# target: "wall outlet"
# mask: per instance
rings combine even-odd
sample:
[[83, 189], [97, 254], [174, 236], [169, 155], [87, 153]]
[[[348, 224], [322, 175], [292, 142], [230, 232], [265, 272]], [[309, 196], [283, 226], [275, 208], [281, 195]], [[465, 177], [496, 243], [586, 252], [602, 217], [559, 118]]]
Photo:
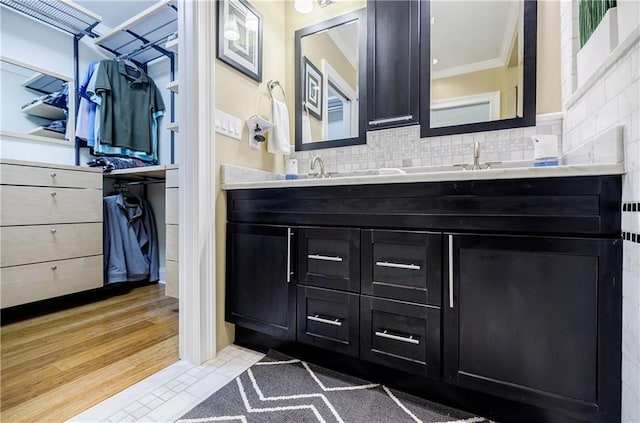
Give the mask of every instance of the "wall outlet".
[[214, 127], [215, 131], [221, 134], [240, 140], [242, 135], [242, 129], [243, 123], [242, 119], [236, 117], [216, 109], [214, 117]]

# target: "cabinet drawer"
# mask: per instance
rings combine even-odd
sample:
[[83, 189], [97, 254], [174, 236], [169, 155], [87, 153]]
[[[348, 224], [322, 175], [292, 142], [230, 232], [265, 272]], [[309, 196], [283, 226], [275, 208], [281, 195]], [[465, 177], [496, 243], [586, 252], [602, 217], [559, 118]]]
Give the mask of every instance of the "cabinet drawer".
[[179, 297], [179, 271], [178, 262], [171, 260], [167, 260], [165, 266], [166, 266], [165, 275], [165, 295], [177, 298]]
[[103, 283], [103, 255], [96, 256], [10, 267], [0, 269], [1, 308], [13, 306], [101, 287]]
[[102, 254], [102, 248], [103, 228], [101, 223], [86, 223], [82, 224], [62, 224], [44, 225], [0, 227], [1, 258], [0, 267], [14, 266], [18, 265], [96, 255]]
[[359, 257], [360, 237], [360, 229], [326, 228], [300, 228], [299, 257], [300, 283], [314, 286], [353, 292], [360, 292], [360, 261]]
[[0, 187], [0, 196], [2, 200], [0, 225], [5, 226], [62, 223], [98, 222], [103, 221], [102, 206], [102, 190], [88, 189], [8, 186], [4, 185]]
[[166, 225], [166, 260], [178, 261], [179, 253], [179, 240], [178, 225]]
[[3, 185], [38, 186], [78, 188], [87, 188], [102, 189], [102, 173], [97, 171], [82, 171], [64, 170], [53, 168], [25, 166], [5, 164], [0, 164], [0, 179]]
[[441, 302], [442, 235], [421, 232], [388, 231], [376, 230], [362, 230], [362, 294], [439, 306]]
[[331, 290], [304, 286], [298, 286], [297, 297], [297, 341], [357, 357], [359, 352], [359, 295]]
[[361, 358], [370, 361], [412, 373], [440, 378], [440, 308], [413, 304], [392, 300], [380, 299], [362, 295], [361, 300]]
[[178, 193], [178, 188], [167, 188], [165, 194], [165, 222], [168, 226], [169, 224], [178, 225], [179, 223], [179, 216]]
[[179, 169], [177, 168], [166, 169], [166, 183], [165, 187], [168, 188], [175, 188], [179, 187]]

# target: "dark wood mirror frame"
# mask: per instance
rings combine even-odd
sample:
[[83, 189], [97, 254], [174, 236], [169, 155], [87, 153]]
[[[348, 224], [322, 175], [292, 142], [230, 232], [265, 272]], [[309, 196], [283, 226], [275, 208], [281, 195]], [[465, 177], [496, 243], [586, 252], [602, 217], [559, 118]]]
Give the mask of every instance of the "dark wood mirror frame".
[[[467, 124], [430, 128], [430, 100], [431, 96], [430, 89], [431, 35], [429, 30], [421, 30], [420, 39], [420, 106], [421, 138], [436, 136], [478, 132], [530, 126], [534, 126], [536, 121], [536, 64], [537, 42], [537, 0], [524, 0], [524, 41], [523, 90], [523, 116], [514, 118]], [[430, 17], [431, 5], [429, 0], [421, 1], [420, 20], [421, 29], [430, 28]]]
[[[299, 30], [295, 31], [295, 129], [295, 151], [301, 151], [366, 144], [366, 108], [367, 102], [366, 85], [366, 35], [367, 31], [366, 18], [366, 9], [361, 9], [310, 26]], [[304, 73], [301, 46], [302, 48], [302, 37], [323, 31], [355, 20], [358, 21], [358, 98], [358, 136], [355, 137], [308, 143], [302, 143], [302, 105], [303, 99], [302, 78]]]

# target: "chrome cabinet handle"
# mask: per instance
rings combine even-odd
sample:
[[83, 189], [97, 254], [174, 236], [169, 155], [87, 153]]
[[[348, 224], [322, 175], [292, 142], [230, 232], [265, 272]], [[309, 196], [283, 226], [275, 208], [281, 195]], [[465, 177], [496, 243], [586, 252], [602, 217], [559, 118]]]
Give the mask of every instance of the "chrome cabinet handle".
[[454, 273], [453, 275], [454, 268], [453, 257], [454, 259], [453, 244], [453, 235], [448, 235], [449, 253], [449, 307], [454, 309], [454, 286], [453, 288], [454, 280]]
[[292, 232], [291, 228], [287, 228], [287, 257], [286, 278], [286, 282], [289, 283], [291, 282], [291, 274], [292, 276], [291, 267], [291, 244]]
[[52, 178], [57, 176], [58, 175], [54, 172], [51, 172], [50, 175]]
[[49, 194], [53, 197], [55, 197], [57, 193], [56, 192], [52, 192]]
[[51, 233], [54, 234], [58, 231], [57, 230], [56, 228], [51, 228]]
[[338, 262], [342, 262], [344, 258], [337, 256], [328, 256], [312, 254], [309, 254], [308, 257], [310, 259], [328, 261]]
[[311, 315], [307, 316], [307, 320], [310, 320], [321, 323], [336, 326], [342, 326], [342, 322], [338, 319], [337, 318], [333, 320], [322, 318], [317, 314], [313, 315]]
[[379, 337], [386, 338], [394, 340], [413, 344], [417, 345], [421, 342], [417, 339], [413, 338], [413, 336], [405, 337], [388, 333], [386, 329], [382, 332], [377, 331], [376, 330], [375, 335]]
[[413, 117], [413, 115], [407, 115], [405, 116], [396, 117], [392, 118], [380, 119], [369, 121], [369, 125], [378, 125], [386, 123], [390, 123], [404, 121], [411, 120]]
[[57, 270], [57, 265], [53, 265], [52, 267], [51, 265], [51, 269], [54, 271]]
[[378, 261], [375, 265], [382, 267], [396, 268], [403, 269], [416, 270], [420, 270], [421, 266], [413, 264], [407, 264], [388, 262], [382, 262]]

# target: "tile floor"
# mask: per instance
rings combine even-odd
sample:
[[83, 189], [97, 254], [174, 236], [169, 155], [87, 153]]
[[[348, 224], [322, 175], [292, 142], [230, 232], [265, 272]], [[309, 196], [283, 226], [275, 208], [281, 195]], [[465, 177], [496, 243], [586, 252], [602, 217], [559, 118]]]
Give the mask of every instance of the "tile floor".
[[89, 423], [106, 422], [173, 422], [261, 359], [265, 355], [248, 349], [233, 345], [219, 352], [215, 358], [199, 366], [192, 365], [184, 361], [180, 361], [155, 374], [72, 418], [69, 422], [85, 422]]

